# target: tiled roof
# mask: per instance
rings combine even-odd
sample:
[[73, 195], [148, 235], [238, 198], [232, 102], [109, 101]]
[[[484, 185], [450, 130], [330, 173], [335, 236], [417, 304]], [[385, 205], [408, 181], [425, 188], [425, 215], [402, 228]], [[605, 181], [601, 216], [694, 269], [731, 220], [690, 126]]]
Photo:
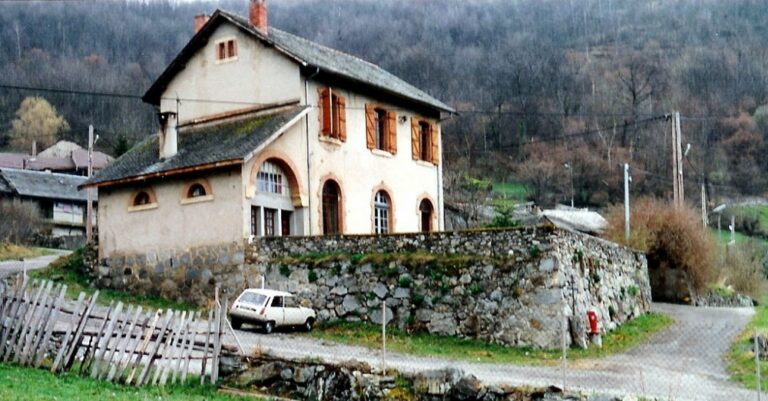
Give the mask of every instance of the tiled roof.
[[113, 181], [155, 175], [170, 175], [176, 171], [192, 167], [224, 162], [241, 162], [266, 139], [299, 115], [306, 108], [297, 106], [284, 111], [268, 115], [262, 115], [231, 122], [203, 126], [199, 128], [192, 127], [180, 130], [178, 134], [178, 150], [175, 156], [165, 159], [159, 159], [159, 146], [156, 134], [138, 144], [103, 170], [97, 173], [86, 185], [106, 183]]
[[72, 175], [17, 169], [0, 168], [0, 182], [5, 182], [0, 187], [5, 186], [10, 192], [23, 197], [30, 197], [50, 199], [82, 201], [87, 201], [87, 192], [83, 190], [78, 190], [78, 186], [82, 184], [86, 181], [86, 177]]
[[163, 89], [190, 56], [205, 42], [204, 36], [212, 33], [212, 29], [221, 19], [229, 21], [256, 38], [274, 46], [280, 51], [307, 66], [318, 69], [322, 72], [333, 74], [419, 103], [441, 111], [454, 112], [451, 107], [376, 65], [351, 55], [324, 46], [270, 26], [267, 36], [253, 27], [248, 20], [236, 14], [221, 10], [217, 10], [203, 29], [194, 37], [145, 94], [144, 100], [157, 105]]

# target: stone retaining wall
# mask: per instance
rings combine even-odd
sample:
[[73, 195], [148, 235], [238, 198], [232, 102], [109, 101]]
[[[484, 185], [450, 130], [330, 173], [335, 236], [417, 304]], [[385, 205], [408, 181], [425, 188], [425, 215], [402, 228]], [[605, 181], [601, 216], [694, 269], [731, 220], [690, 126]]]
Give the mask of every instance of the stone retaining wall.
[[605, 331], [649, 310], [651, 297], [645, 255], [591, 236], [547, 227], [530, 227], [520, 229], [372, 236], [260, 238], [248, 245], [233, 244], [157, 254], [125, 256], [104, 261], [98, 272], [98, 285], [160, 294], [174, 299], [200, 302], [211, 298], [214, 286], [221, 285], [224, 294], [237, 295], [243, 288], [259, 286], [263, 275], [268, 287], [294, 292], [315, 308], [321, 321], [343, 320], [380, 322], [384, 320], [403, 329], [428, 331], [432, 333], [482, 339], [495, 343], [553, 348], [560, 345], [563, 324], [567, 319], [572, 335], [570, 340], [585, 346], [586, 311], [595, 308]]
[[512, 400], [529, 401], [612, 401], [635, 400], [632, 396], [620, 397], [595, 394], [587, 395], [569, 391], [565, 393], [557, 387], [546, 388], [497, 386], [485, 385], [472, 375], [466, 375], [461, 370], [449, 369], [427, 371], [414, 374], [399, 374], [395, 372], [385, 375], [372, 369], [366, 364], [353, 361], [338, 365], [308, 361], [293, 361], [262, 356], [247, 361], [243, 371], [237, 372], [225, 380], [223, 391], [242, 396], [243, 392], [255, 391], [258, 396], [265, 398], [270, 396], [289, 397], [293, 399], [327, 401], [491, 401], [507, 401]]

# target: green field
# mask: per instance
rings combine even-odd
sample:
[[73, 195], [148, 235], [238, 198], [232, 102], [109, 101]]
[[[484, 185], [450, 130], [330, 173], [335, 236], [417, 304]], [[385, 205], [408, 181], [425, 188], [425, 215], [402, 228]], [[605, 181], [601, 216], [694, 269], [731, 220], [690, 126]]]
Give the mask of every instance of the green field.
[[218, 393], [215, 387], [192, 384], [185, 386], [176, 385], [163, 388], [147, 386], [141, 388], [118, 385], [107, 382], [81, 377], [71, 373], [55, 375], [46, 370], [21, 367], [0, 362], [0, 400], [7, 401], [67, 401], [71, 400], [84, 401], [210, 401], [258, 400], [256, 398], [234, 397]]
[[[736, 232], [734, 236], [735, 241], [737, 245], [751, 243], [756, 246], [764, 249], [768, 249], [768, 241], [764, 240], [764, 239], [752, 237]], [[719, 246], [723, 246], [727, 245], [730, 241], [730, 231], [726, 230], [722, 230], [718, 233], [717, 229], [712, 229], [711, 232]]]
[[752, 206], [740, 206], [734, 208], [734, 214], [746, 216], [754, 217], [758, 219], [763, 230], [768, 231], [768, 206], [760, 205], [754, 205]]
[[530, 188], [525, 183], [507, 182], [497, 182], [493, 184], [493, 194], [496, 199], [506, 199], [523, 202], [527, 199], [527, 197], [531, 192]]
[[[431, 356], [470, 361], [492, 363], [505, 363], [535, 365], [556, 364], [562, 354], [560, 350], [544, 350], [527, 347], [511, 347], [475, 340], [418, 333], [409, 334], [399, 330], [392, 329], [387, 332], [387, 349], [401, 353], [425, 356]], [[637, 318], [604, 335], [602, 348], [591, 347], [585, 350], [575, 348], [568, 351], [568, 359], [598, 358], [611, 355], [637, 345], [670, 325], [673, 321], [667, 316], [655, 313], [650, 313]], [[359, 345], [375, 349], [381, 347], [381, 326], [363, 323], [336, 322], [317, 327], [310, 335], [317, 338], [347, 344]]]

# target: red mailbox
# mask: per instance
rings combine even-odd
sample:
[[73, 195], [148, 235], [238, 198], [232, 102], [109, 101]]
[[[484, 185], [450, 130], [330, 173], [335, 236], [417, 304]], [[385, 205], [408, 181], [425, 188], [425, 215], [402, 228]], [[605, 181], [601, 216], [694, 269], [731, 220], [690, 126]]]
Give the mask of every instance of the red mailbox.
[[592, 334], [599, 334], [599, 329], [598, 325], [599, 325], [598, 319], [596, 311], [590, 309], [587, 313], [589, 324], [589, 333]]

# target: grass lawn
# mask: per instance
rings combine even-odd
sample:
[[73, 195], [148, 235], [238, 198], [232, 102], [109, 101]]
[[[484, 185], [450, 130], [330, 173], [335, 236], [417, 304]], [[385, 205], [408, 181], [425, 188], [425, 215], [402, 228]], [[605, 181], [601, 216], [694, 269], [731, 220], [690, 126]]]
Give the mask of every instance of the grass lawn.
[[752, 206], [741, 206], [734, 208], [737, 212], [738, 215], [742, 215], [755, 217], [760, 221], [760, 226], [764, 229], [768, 229], [768, 206], [762, 205], [754, 205]]
[[[754, 335], [756, 329], [764, 335], [768, 334], [768, 306], [765, 305], [768, 300], [767, 295], [760, 306], [756, 308], [756, 313], [749, 325], [732, 346], [728, 357], [729, 367], [733, 380], [741, 383], [751, 389], [756, 388], [756, 371], [754, 350], [754, 346], [751, 339]], [[768, 388], [768, 361], [761, 360], [761, 388], [764, 389]]]
[[[479, 362], [543, 365], [556, 363], [561, 354], [560, 350], [540, 350], [529, 347], [507, 347], [500, 345], [486, 343], [478, 340], [462, 339], [452, 337], [431, 335], [426, 333], [409, 334], [393, 329], [387, 329], [387, 349], [400, 353], [456, 359]], [[671, 324], [673, 320], [667, 316], [655, 313], [649, 313], [634, 320], [603, 336], [603, 348], [591, 347], [586, 350], [572, 348], [568, 353], [568, 359], [598, 358], [625, 350], [642, 342]], [[310, 335], [320, 339], [375, 348], [381, 348], [381, 326], [363, 323], [336, 322], [317, 327]]]
[[[768, 241], [759, 238], [747, 236], [747, 235], [737, 232], [736, 231], [734, 237], [737, 244], [742, 244], [752, 242], [757, 246], [761, 248], [768, 248]], [[718, 245], [727, 245], [730, 241], [730, 230], [724, 229], [719, 234], [716, 228], [714, 229], [710, 229]]]
[[[78, 297], [80, 292], [84, 292], [88, 295], [94, 294], [95, 290], [91, 284], [89, 278], [83, 273], [82, 256], [79, 250], [66, 257], [62, 257], [53, 262], [48, 268], [33, 271], [29, 273], [30, 277], [37, 279], [44, 279], [68, 285], [67, 296], [74, 299]], [[145, 308], [158, 309], [195, 310], [199, 308], [195, 305], [177, 302], [161, 297], [140, 295], [114, 290], [105, 289], [100, 291], [98, 303], [107, 305], [112, 301], [144, 306]]]
[[520, 202], [524, 202], [531, 191], [529, 187], [525, 183], [507, 182], [497, 182], [493, 184], [493, 192], [496, 198], [507, 199]]
[[255, 398], [235, 397], [217, 393], [216, 387], [195, 385], [183, 386], [168, 386], [164, 388], [147, 386], [141, 388], [119, 385], [78, 376], [70, 373], [55, 375], [46, 370], [21, 367], [0, 362], [0, 400], [9, 401], [52, 401], [56, 400], [99, 401], [210, 401], [256, 400]]
[[31, 258], [41, 256], [50, 255], [54, 253], [46, 249], [42, 248], [27, 247], [19, 245], [3, 243], [0, 243], [0, 261], [9, 260], [18, 260], [24, 258]]

